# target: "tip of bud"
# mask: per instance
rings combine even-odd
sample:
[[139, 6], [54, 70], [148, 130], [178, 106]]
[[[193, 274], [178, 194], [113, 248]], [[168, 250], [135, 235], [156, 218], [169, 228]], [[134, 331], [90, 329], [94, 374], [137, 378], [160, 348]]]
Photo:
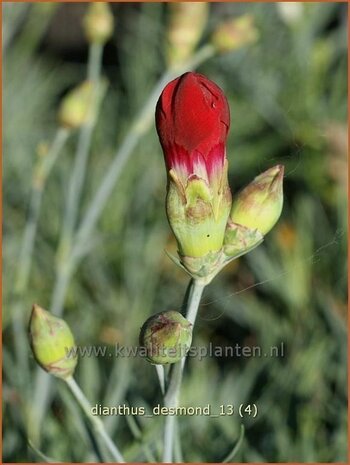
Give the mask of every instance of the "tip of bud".
[[281, 190], [283, 181], [284, 171], [284, 165], [278, 164], [262, 173], [255, 178], [254, 181], [262, 184], [267, 186], [271, 193], [275, 191]]
[[143, 325], [140, 332], [140, 346], [145, 349], [145, 355], [148, 361], [153, 364], [169, 364], [178, 362], [185, 356], [191, 345], [192, 337], [192, 324], [187, 320], [177, 311], [165, 311], [151, 316]]
[[283, 177], [284, 171], [284, 166], [280, 164], [270, 168], [263, 173], [261, 175], [269, 173], [271, 176], [282, 175]]
[[45, 317], [45, 313], [47, 313], [39, 305], [35, 304], [33, 304], [31, 316], [31, 319], [37, 317]]
[[284, 166], [280, 164], [278, 164], [268, 169], [256, 177], [257, 178], [259, 178], [267, 176], [275, 177], [276, 176], [282, 176], [283, 178], [284, 170]]
[[284, 166], [282, 165], [276, 165], [275, 168], [275, 173], [273, 183], [272, 183], [274, 187], [278, 189], [282, 189], [282, 186], [284, 174]]
[[38, 305], [34, 303], [29, 323], [29, 335], [31, 347], [35, 358], [38, 364], [46, 371], [55, 376], [62, 378], [67, 378], [73, 374], [77, 361], [77, 355], [69, 353], [75, 347], [74, 338], [69, 328], [64, 320], [55, 317]]

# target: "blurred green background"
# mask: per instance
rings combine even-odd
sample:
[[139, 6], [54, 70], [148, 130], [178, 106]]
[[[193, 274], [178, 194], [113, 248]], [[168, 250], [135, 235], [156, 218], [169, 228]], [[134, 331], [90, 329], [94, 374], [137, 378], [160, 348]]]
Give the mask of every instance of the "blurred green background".
[[[347, 461], [347, 14], [347, 4], [335, 3], [272, 4], [211, 3], [210, 14], [199, 47], [206, 44], [220, 23], [230, 17], [250, 13], [259, 35], [257, 41], [225, 54], [216, 53], [197, 69], [223, 88], [231, 107], [231, 126], [227, 147], [230, 183], [233, 194], [263, 170], [278, 163], [285, 164], [285, 203], [280, 221], [261, 246], [224, 269], [205, 290], [194, 336], [194, 345], [259, 346], [264, 350], [284, 342], [284, 357], [244, 357], [191, 359], [185, 372], [180, 405], [208, 405], [216, 412], [221, 404], [258, 404], [257, 418], [233, 416], [214, 418], [196, 416], [179, 418], [182, 454], [178, 446], [177, 458], [186, 461], [220, 462], [238, 440], [241, 422], [245, 425], [245, 437], [233, 460], [245, 462], [313, 462]], [[64, 94], [85, 78], [88, 47], [81, 25], [88, 4], [56, 4], [4, 3], [3, 8], [3, 238], [3, 460], [13, 462], [44, 461], [39, 451], [55, 461], [97, 461], [90, 447], [89, 430], [63, 381], [53, 379], [50, 398], [42, 423], [36, 426], [28, 419], [35, 397], [37, 369], [23, 331], [16, 332], [16, 317], [26, 326], [33, 301], [49, 309], [56, 277], [57, 251], [69, 182], [79, 133], [71, 134], [52, 171], [45, 187], [28, 286], [18, 303], [21, 313], [15, 317], [14, 283], [18, 274], [19, 252], [28, 213], [28, 202], [37, 152], [52, 141], [57, 127], [56, 109]], [[189, 278], [167, 258], [164, 249], [174, 252], [176, 248], [165, 214], [166, 173], [153, 122], [126, 163], [94, 231], [89, 250], [72, 274], [64, 303], [64, 316], [80, 345], [137, 345], [139, 328], [150, 314], [164, 310], [180, 308]], [[94, 129], [78, 216], [80, 222], [131, 123], [166, 68], [165, 43], [169, 21], [169, 4], [120, 3], [111, 5], [115, 19], [114, 34], [103, 50], [103, 73], [110, 82]], [[92, 404], [144, 406], [148, 409], [162, 400], [154, 368], [141, 358], [87, 357], [80, 359], [75, 377]], [[105, 418], [106, 426], [128, 461], [160, 460], [163, 418], [112, 416]], [[41, 432], [33, 449], [28, 442], [36, 428]], [[24, 359], [25, 371], [16, 346]]]

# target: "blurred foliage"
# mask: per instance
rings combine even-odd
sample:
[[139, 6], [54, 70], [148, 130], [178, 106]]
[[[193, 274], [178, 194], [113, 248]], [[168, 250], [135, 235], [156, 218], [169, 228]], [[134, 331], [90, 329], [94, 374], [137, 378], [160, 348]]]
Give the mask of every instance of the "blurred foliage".
[[[264, 351], [283, 342], [284, 357], [247, 357], [190, 359], [184, 379], [180, 404], [200, 406], [211, 404], [214, 413], [223, 404], [257, 403], [259, 412], [255, 419], [244, 418], [245, 437], [235, 461], [345, 462], [347, 454], [346, 334], [347, 304], [347, 176], [347, 5], [338, 3], [301, 3], [298, 7], [267, 3], [217, 3], [210, 5], [210, 18], [201, 43], [206, 43], [216, 25], [233, 15], [249, 13], [254, 18], [260, 37], [254, 45], [209, 59], [199, 70], [223, 88], [229, 100], [232, 120], [228, 148], [231, 187], [235, 193], [262, 170], [280, 162], [286, 166], [284, 211], [278, 225], [258, 249], [227, 267], [205, 291], [193, 345], [260, 345]], [[17, 365], [11, 321], [12, 289], [27, 210], [30, 181], [38, 144], [51, 141], [56, 129], [56, 112], [61, 96], [85, 78], [87, 50], [80, 27], [85, 4], [33, 4], [9, 3], [4, 5], [3, 164], [4, 181], [3, 190], [4, 245], [3, 252], [3, 460], [14, 462], [43, 460], [28, 444], [26, 414], [30, 400], [18, 387], [24, 383], [30, 391], [36, 368], [28, 347], [32, 374], [25, 380]], [[166, 180], [160, 147], [153, 127], [136, 148], [102, 215], [93, 249], [74, 274], [65, 303], [65, 317], [80, 345], [137, 344], [138, 331], [144, 320], [154, 312], [180, 308], [188, 278], [171, 263], [163, 251], [176, 249], [165, 218], [164, 203]], [[159, 3], [141, 4], [113, 4], [117, 27], [104, 52], [104, 71], [110, 83], [93, 138], [80, 218], [92, 197], [134, 115], [146, 99], [165, 66], [164, 47], [168, 5]], [[77, 379], [91, 402], [109, 406], [126, 404], [150, 407], [162, 401], [154, 368], [141, 359], [85, 357], [78, 362]], [[76, 144], [75, 134], [61, 155], [45, 191], [35, 249], [29, 289], [22, 302], [23, 316], [27, 321], [33, 301], [48, 308], [54, 281], [54, 264], [66, 192]], [[97, 460], [89, 448], [88, 432], [76, 406], [63, 383], [57, 382], [53, 402], [42, 426], [43, 435], [42, 452], [55, 460], [72, 461]], [[183, 457], [187, 461], [222, 461], [239, 437], [241, 419], [236, 415], [216, 418], [193, 416], [179, 418]], [[109, 416], [104, 421], [129, 462], [160, 458], [162, 418]]]

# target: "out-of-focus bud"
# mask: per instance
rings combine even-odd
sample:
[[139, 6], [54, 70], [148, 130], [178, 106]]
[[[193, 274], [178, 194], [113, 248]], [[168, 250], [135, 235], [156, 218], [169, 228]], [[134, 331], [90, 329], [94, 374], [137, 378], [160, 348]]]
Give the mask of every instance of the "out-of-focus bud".
[[270, 231], [279, 218], [282, 210], [283, 202], [283, 188], [282, 190], [284, 169], [281, 164], [269, 169], [258, 176], [236, 196], [233, 202], [230, 217], [233, 223], [244, 226], [252, 230], [257, 229], [260, 233], [264, 235]]
[[105, 2], [94, 2], [89, 4], [86, 15], [83, 20], [83, 25], [86, 37], [89, 42], [94, 43], [103, 44], [107, 42], [112, 35], [113, 31], [114, 23], [114, 19], [109, 5]]
[[282, 20], [289, 26], [293, 26], [295, 24], [299, 22], [305, 12], [303, 2], [297, 2], [277, 2], [276, 7]]
[[231, 195], [227, 176], [226, 141], [230, 120], [228, 103], [221, 89], [206, 77], [196, 73], [187, 73], [168, 83], [158, 101], [156, 112], [156, 124], [159, 137], [163, 149], [168, 177], [168, 186], [166, 204], [168, 220], [178, 242], [180, 260], [182, 264], [193, 277], [204, 277], [211, 274], [222, 248], [226, 225], [231, 205]]
[[192, 336], [192, 324], [187, 320], [177, 311], [165, 311], [151, 316], [142, 326], [139, 339], [141, 348], [144, 348], [147, 360], [153, 364], [169, 364], [178, 362], [185, 356], [191, 346]]
[[58, 119], [60, 124], [64, 127], [72, 129], [76, 129], [93, 121], [96, 109], [96, 92], [94, 88], [94, 84], [90, 81], [85, 81], [73, 89], [64, 97], [58, 111]]
[[35, 358], [38, 364], [47, 372], [57, 377], [65, 379], [71, 376], [75, 369], [77, 362], [77, 355], [70, 352], [75, 346], [74, 338], [70, 329], [64, 320], [55, 317], [37, 305], [34, 304], [29, 324], [29, 334], [31, 347]]
[[219, 25], [217, 29], [214, 32], [211, 39], [212, 43], [219, 53], [223, 53], [238, 49], [247, 45], [255, 43], [258, 39], [259, 35], [254, 23], [254, 16], [247, 14], [236, 18], [234, 18]]
[[182, 2], [178, 3], [171, 3], [168, 5], [170, 17], [167, 33], [167, 50], [166, 59], [169, 67], [174, 67], [190, 58], [200, 39], [207, 22], [209, 6], [206, 2]]

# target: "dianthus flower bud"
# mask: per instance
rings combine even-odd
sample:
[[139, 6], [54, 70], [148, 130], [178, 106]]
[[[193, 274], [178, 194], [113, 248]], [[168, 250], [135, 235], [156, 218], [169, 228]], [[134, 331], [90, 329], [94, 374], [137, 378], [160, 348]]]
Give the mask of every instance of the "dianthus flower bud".
[[87, 12], [84, 18], [83, 23], [85, 34], [89, 42], [94, 43], [103, 44], [107, 42], [112, 35], [113, 31], [114, 23], [114, 19], [108, 3], [104, 2], [94, 2], [89, 4]]
[[48, 312], [37, 305], [33, 305], [29, 326], [29, 334], [31, 347], [35, 358], [38, 364], [47, 372], [57, 377], [65, 379], [71, 376], [74, 372], [77, 361], [77, 355], [70, 352], [75, 346], [74, 338], [70, 329], [64, 320], [55, 317]]
[[146, 350], [146, 357], [148, 361], [154, 364], [169, 364], [178, 362], [185, 356], [191, 346], [192, 336], [192, 324], [188, 321], [178, 311], [165, 311], [151, 316], [142, 326], [140, 334], [140, 346]]
[[254, 24], [254, 20], [253, 16], [247, 14], [227, 21], [219, 25], [217, 29], [213, 33], [211, 41], [217, 51], [223, 53], [238, 49], [247, 45], [253, 44], [258, 40], [259, 34]]
[[96, 108], [96, 92], [95, 87], [91, 81], [84, 81], [84, 82], [71, 90], [63, 99], [58, 112], [58, 117], [59, 123], [64, 127], [74, 129], [90, 123], [94, 119]]
[[166, 56], [168, 64], [171, 67], [178, 65], [190, 58], [200, 39], [207, 22], [209, 5], [205, 2], [181, 2], [179, 3], [170, 3], [168, 6], [170, 15], [169, 22], [169, 26], [167, 32], [167, 52]]
[[230, 217], [233, 223], [240, 225], [253, 230], [256, 229], [263, 235], [267, 234], [277, 222], [281, 214], [283, 203], [283, 188], [282, 190], [284, 169], [281, 164], [269, 169], [258, 176], [235, 197], [232, 206]]
[[168, 220], [178, 242], [178, 249], [182, 265], [195, 277], [207, 276], [211, 274], [222, 248], [226, 225], [231, 206], [231, 195], [228, 183], [226, 151], [225, 145], [230, 122], [228, 103], [221, 89], [214, 83], [201, 74], [189, 72], [170, 82], [163, 91], [159, 99], [156, 110], [156, 123], [158, 135], [163, 149], [168, 179], [166, 206]]

